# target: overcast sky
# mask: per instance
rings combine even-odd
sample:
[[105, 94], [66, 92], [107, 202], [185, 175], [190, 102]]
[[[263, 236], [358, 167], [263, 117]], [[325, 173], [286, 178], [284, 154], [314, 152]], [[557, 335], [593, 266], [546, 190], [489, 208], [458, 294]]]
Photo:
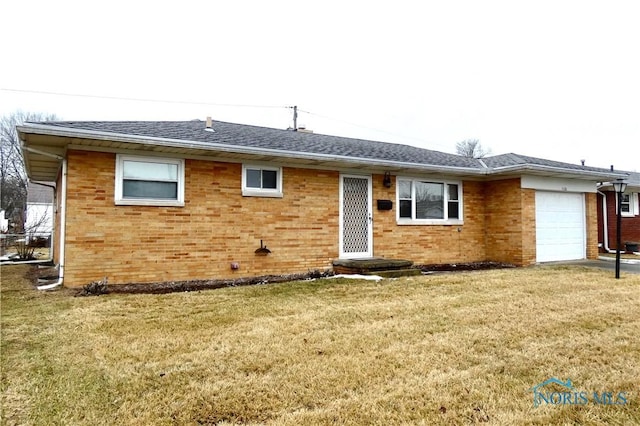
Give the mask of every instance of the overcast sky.
[[402, 143], [453, 153], [457, 141], [476, 138], [495, 155], [510, 152], [574, 163], [584, 159], [587, 165], [640, 171], [640, 4], [636, 1], [374, 1], [207, 1], [151, 2], [119, 1], [9, 1], [0, 4], [2, 52], [0, 71], [0, 115], [22, 111], [52, 113], [65, 120], [188, 120], [210, 116], [218, 120], [282, 128], [293, 125], [291, 105], [300, 107], [298, 123], [318, 133]]

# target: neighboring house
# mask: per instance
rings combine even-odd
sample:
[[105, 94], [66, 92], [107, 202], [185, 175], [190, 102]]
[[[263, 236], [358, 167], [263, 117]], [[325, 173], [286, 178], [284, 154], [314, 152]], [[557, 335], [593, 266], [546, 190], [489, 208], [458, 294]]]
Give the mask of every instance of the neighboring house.
[[[597, 183], [627, 176], [606, 170], [510, 154], [478, 160], [410, 146], [221, 122], [192, 121], [182, 122], [64, 122], [30, 123], [17, 127], [30, 179], [57, 182], [54, 260], [59, 263], [65, 286], [78, 287], [107, 276], [111, 284], [223, 278], [289, 273], [331, 268], [334, 259], [375, 257], [408, 259], [420, 264], [495, 261], [524, 265], [553, 260], [596, 258], [598, 251], [596, 201]], [[258, 249], [264, 244], [271, 252], [267, 255]]]
[[[636, 246], [640, 245], [640, 173], [632, 172], [623, 172], [629, 175], [624, 179], [627, 183], [627, 187], [622, 197], [621, 220], [621, 250], [640, 251], [636, 248], [626, 247], [626, 243], [635, 243]], [[608, 182], [603, 184], [599, 187], [598, 202], [599, 206], [598, 211], [598, 240], [603, 251], [608, 252], [612, 252], [616, 251], [617, 245], [617, 208], [618, 196], [615, 192], [611, 184]]]
[[9, 223], [8, 219], [6, 219], [5, 214], [5, 210], [0, 210], [0, 233], [5, 233], [8, 231], [8, 227]]
[[53, 199], [54, 193], [52, 188], [53, 184], [46, 185], [30, 182], [27, 189], [27, 198], [25, 220], [24, 228], [28, 238], [40, 237], [43, 238], [48, 238], [52, 235], [53, 227]]

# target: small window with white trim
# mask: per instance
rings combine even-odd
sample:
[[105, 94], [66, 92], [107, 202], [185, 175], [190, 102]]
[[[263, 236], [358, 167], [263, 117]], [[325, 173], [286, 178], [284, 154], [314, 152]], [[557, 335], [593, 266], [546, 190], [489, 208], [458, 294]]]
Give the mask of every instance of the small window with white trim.
[[398, 178], [397, 191], [397, 218], [398, 224], [462, 224], [462, 182], [442, 182], [402, 178]]
[[141, 205], [164, 206], [184, 206], [184, 159], [170, 159], [158, 157], [142, 157], [117, 154], [116, 162], [115, 203], [119, 205]]
[[281, 197], [282, 197], [282, 168], [278, 167], [259, 166], [249, 165], [243, 165], [242, 184], [242, 192], [243, 196]]
[[638, 193], [628, 192], [622, 193], [621, 204], [621, 212], [623, 217], [628, 217], [640, 215], [640, 211], [638, 199]]

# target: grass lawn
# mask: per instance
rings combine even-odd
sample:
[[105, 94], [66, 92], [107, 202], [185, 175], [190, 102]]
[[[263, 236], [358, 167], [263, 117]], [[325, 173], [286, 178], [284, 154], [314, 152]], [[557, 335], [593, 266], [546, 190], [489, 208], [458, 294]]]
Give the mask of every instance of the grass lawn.
[[[170, 425], [175, 424], [282, 424], [286, 425], [361, 424], [640, 424], [640, 275], [624, 275], [616, 281], [609, 271], [572, 266], [553, 266], [437, 275], [378, 281], [322, 280], [160, 295], [112, 295], [77, 298], [68, 290], [46, 293], [36, 291], [24, 277], [29, 266], [17, 265], [1, 267], [2, 424]], [[585, 402], [574, 395], [583, 392], [588, 403], [544, 404], [534, 408], [532, 387], [551, 377], [572, 381], [571, 401]], [[593, 392], [612, 392], [614, 403], [621, 391], [626, 404], [597, 404], [592, 397]], [[567, 389], [554, 384], [544, 387], [549, 392], [563, 392]]]

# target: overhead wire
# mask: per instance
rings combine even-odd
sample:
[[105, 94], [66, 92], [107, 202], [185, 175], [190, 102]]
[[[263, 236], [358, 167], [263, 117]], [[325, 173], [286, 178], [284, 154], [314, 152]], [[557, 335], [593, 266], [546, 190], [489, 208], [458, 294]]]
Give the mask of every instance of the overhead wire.
[[[0, 91], [58, 96], [99, 99], [115, 100], [139, 102], [162, 103], [172, 104], [197, 105], [244, 108], [292, 109], [294, 106], [276, 105], [242, 104], [220, 103], [200, 101], [194, 101], [163, 99], [128, 97], [74, 93], [70, 93], [51, 91], [8, 88], [0, 88]], [[325, 115], [297, 108], [297, 113], [304, 113], [324, 119], [367, 130], [391, 136], [433, 145], [440, 145], [423, 139], [375, 128]]]
[[164, 103], [175, 104], [205, 105], [212, 106], [237, 107], [266, 108], [289, 108], [288, 106], [276, 105], [263, 105], [241, 104], [216, 103], [212, 102], [174, 100], [145, 98], [124, 97], [88, 94], [70, 93], [33, 90], [4, 88], [0, 88], [0, 91], [4, 91], [22, 93], [27, 93], [60, 96], [75, 97], [101, 99], [118, 100], [142, 102]]

